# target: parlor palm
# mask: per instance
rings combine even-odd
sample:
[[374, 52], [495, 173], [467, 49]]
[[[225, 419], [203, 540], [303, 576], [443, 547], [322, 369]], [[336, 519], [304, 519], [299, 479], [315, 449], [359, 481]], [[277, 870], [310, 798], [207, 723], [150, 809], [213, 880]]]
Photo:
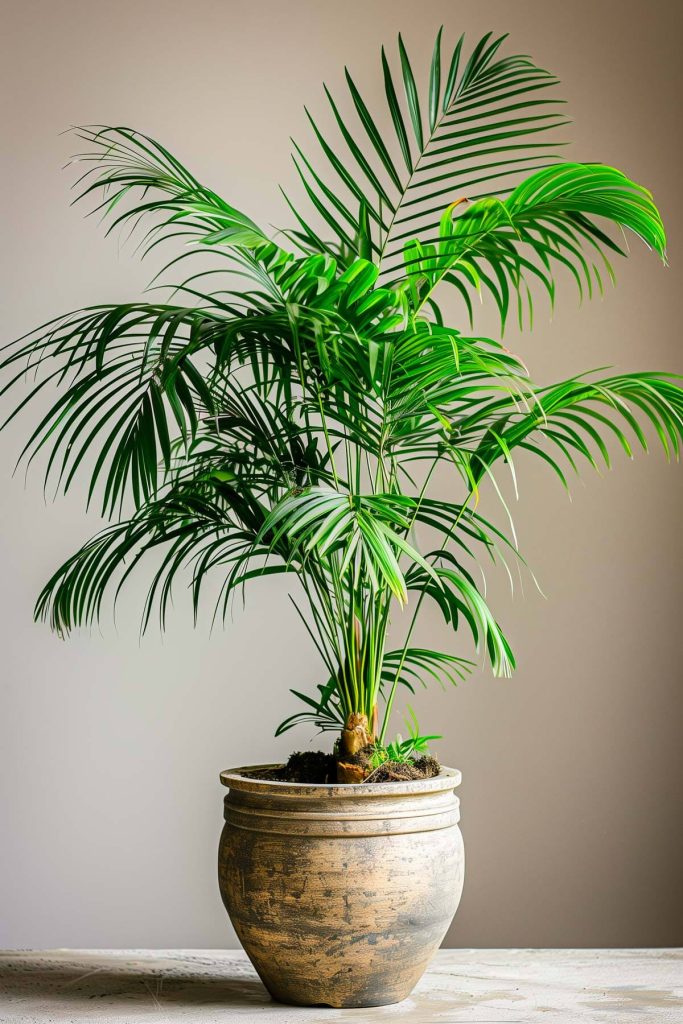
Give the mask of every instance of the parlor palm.
[[[665, 231], [649, 191], [607, 165], [564, 162], [559, 131], [566, 123], [554, 77], [524, 56], [501, 56], [504, 38], [483, 37], [468, 54], [462, 38], [445, 60], [439, 31], [424, 94], [419, 88], [402, 39], [395, 68], [381, 51], [386, 108], [373, 114], [347, 71], [346, 78], [354, 117], [347, 119], [326, 89], [336, 129], [328, 138], [309, 114], [315, 157], [295, 143], [293, 158], [300, 181], [300, 200], [286, 194], [294, 226], [271, 235], [200, 182], [160, 143], [131, 129], [99, 126], [80, 129], [78, 198], [136, 237], [142, 252], [169, 251], [161, 281], [173, 280], [166, 300], [95, 306], [61, 316], [4, 349], [5, 390], [23, 390], [6, 423], [47, 392], [21, 456], [28, 464], [42, 456], [46, 486], [65, 491], [80, 477], [110, 523], [55, 572], [38, 599], [37, 612], [62, 633], [98, 619], [106, 596], [116, 594], [141, 561], [152, 577], [142, 623], [158, 615], [163, 626], [175, 584], [189, 584], [196, 616], [208, 577], [220, 580], [219, 617], [249, 581], [282, 572], [296, 578], [293, 598], [326, 671], [314, 692], [297, 692], [301, 708], [279, 728], [307, 720], [342, 733], [342, 754], [349, 752], [351, 725], [366, 740], [384, 743], [398, 686], [462, 678], [471, 663], [453, 650], [439, 652], [417, 647], [412, 633], [424, 600], [434, 601], [453, 630], [467, 629], [498, 675], [514, 669], [513, 653], [472, 572], [478, 561], [517, 559], [516, 543], [479, 512], [480, 487], [486, 478], [499, 493], [494, 470], [519, 450], [538, 456], [566, 483], [567, 469], [611, 459], [605, 438], [614, 437], [627, 452], [652, 429], [668, 454], [678, 455], [683, 429], [683, 394], [675, 377], [661, 373], [581, 375], [544, 388], [534, 386], [522, 362], [498, 342], [475, 334], [472, 297], [489, 295], [504, 326], [510, 315], [529, 324], [538, 298], [553, 304], [557, 274], [573, 277], [581, 296], [601, 291], [625, 245], [609, 225], [638, 237], [665, 259]], [[442, 466], [454, 476], [456, 501], [432, 497], [434, 473]], [[386, 649], [392, 610], [403, 607], [406, 626], [399, 649]], [[450, 293], [461, 312], [455, 327], [446, 324], [439, 300]]]

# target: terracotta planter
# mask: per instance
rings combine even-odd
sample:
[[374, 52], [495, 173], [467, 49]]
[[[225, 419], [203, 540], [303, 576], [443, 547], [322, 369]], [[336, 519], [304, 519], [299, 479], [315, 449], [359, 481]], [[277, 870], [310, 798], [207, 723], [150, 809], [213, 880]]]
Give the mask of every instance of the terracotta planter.
[[219, 880], [222, 897], [238, 936], [271, 996], [286, 1003], [340, 1007], [368, 1007], [398, 1002], [408, 996], [440, 944], [459, 904], [463, 881], [464, 853], [459, 827], [459, 803], [453, 791], [460, 781], [460, 772], [444, 767], [438, 777], [423, 781], [374, 785], [314, 785], [282, 783], [243, 777], [241, 768], [221, 773], [221, 782], [230, 789], [225, 799], [225, 823], [219, 848]]

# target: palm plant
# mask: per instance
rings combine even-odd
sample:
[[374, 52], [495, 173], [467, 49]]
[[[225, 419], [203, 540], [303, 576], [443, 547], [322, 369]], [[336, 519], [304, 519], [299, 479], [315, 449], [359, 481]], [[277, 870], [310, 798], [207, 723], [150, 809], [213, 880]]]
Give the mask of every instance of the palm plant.
[[[62, 633], [97, 619], [107, 594], [116, 595], [141, 560], [153, 567], [142, 627], [157, 613], [163, 628], [175, 581], [188, 582], [196, 616], [207, 577], [221, 580], [215, 614], [224, 615], [247, 581], [279, 572], [297, 577], [295, 604], [325, 666], [326, 680], [278, 730], [306, 721], [339, 733], [340, 780], [358, 777], [348, 758], [369, 741], [384, 747], [397, 689], [429, 681], [457, 681], [472, 665], [458, 654], [415, 647], [414, 627], [424, 600], [434, 601], [454, 631], [464, 624], [498, 675], [512, 672], [514, 656], [471, 571], [479, 561], [519, 557], [515, 542], [477, 511], [481, 483], [488, 479], [500, 497], [493, 469], [500, 460], [513, 472], [513, 449], [537, 455], [566, 483], [566, 468], [611, 459], [604, 438], [613, 435], [628, 454], [633, 440], [647, 449], [643, 424], [652, 426], [667, 454], [678, 454], [683, 431], [683, 392], [672, 374], [579, 375], [551, 386], [535, 387], [522, 362], [497, 341], [474, 334], [472, 296], [489, 294], [504, 326], [510, 315], [529, 323], [540, 293], [553, 303], [557, 273], [572, 277], [581, 296], [600, 292], [624, 246], [606, 231], [610, 224], [634, 233], [665, 260], [664, 227], [649, 192], [609, 165], [563, 162], [557, 131], [567, 123], [553, 76], [522, 55], [500, 56], [504, 39], [486, 35], [468, 54], [462, 37], [445, 61], [438, 31], [425, 96], [421, 95], [400, 35], [397, 68], [381, 55], [387, 109], [373, 115], [346, 71], [353, 118], [345, 118], [327, 88], [335, 135], [328, 138], [309, 114], [319, 162], [295, 144], [293, 156], [303, 198], [285, 196], [296, 226], [271, 236], [201, 183], [158, 142], [128, 128], [95, 126], [74, 130], [81, 147], [76, 195], [108, 218], [109, 229], [130, 228], [145, 255], [168, 243], [184, 244], [160, 272], [164, 281], [190, 258], [194, 266], [174, 279], [167, 300], [93, 306], [57, 318], [4, 349], [3, 364], [9, 389], [25, 389], [6, 422], [56, 388], [20, 455], [28, 463], [45, 456], [44, 484], [66, 492], [78, 476], [86, 476], [88, 504], [97, 498], [109, 524], [56, 571], [38, 598], [36, 614]], [[400, 648], [386, 650], [392, 608], [412, 606]], [[437, 500], [430, 487], [442, 463], [454, 476], [458, 500]], [[450, 293], [458, 327], [448, 326], [440, 304]], [[425, 746], [414, 729], [415, 750]]]

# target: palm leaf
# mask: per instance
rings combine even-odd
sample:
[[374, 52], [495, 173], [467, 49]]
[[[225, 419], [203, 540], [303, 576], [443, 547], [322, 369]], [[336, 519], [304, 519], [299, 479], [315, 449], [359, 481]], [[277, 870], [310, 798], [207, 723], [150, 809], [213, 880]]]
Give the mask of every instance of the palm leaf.
[[75, 183], [77, 194], [74, 202], [95, 198], [97, 203], [90, 212], [112, 217], [107, 233], [127, 223], [133, 231], [143, 219], [150, 217], [153, 222], [141, 239], [144, 253], [160, 242], [173, 238], [196, 241], [206, 245], [222, 245], [251, 249], [267, 244], [269, 240], [251, 219], [224, 201], [219, 195], [202, 185], [169, 151], [153, 138], [128, 128], [95, 125], [76, 128], [72, 133], [89, 147], [72, 157], [71, 163], [86, 168]]
[[103, 601], [109, 593], [114, 601], [139, 564], [155, 558], [157, 563], [147, 595], [142, 616], [143, 629], [147, 628], [156, 607], [160, 625], [164, 628], [175, 585], [180, 583], [191, 596], [196, 621], [203, 587], [213, 574], [222, 582], [216, 608], [225, 610], [230, 571], [243, 563], [246, 552], [253, 559], [272, 559], [252, 572], [252, 576], [289, 572], [291, 563], [290, 552], [282, 543], [277, 547], [278, 559], [272, 562], [273, 547], [260, 544], [256, 537], [265, 519], [265, 513], [246, 487], [239, 489], [214, 474], [197, 473], [183, 478], [168, 487], [163, 495], [145, 503], [128, 519], [122, 519], [101, 531], [73, 555], [55, 572], [42, 591], [36, 605], [36, 617], [46, 619], [62, 635], [80, 626], [90, 626], [100, 617]]
[[353, 571], [362, 572], [371, 588], [387, 587], [402, 605], [408, 600], [406, 582], [398, 560], [401, 554], [405, 554], [438, 584], [438, 579], [426, 561], [399, 531], [406, 532], [410, 526], [410, 502], [403, 501], [399, 495], [379, 495], [365, 496], [342, 493], [332, 488], [310, 487], [302, 492], [296, 492], [284, 498], [267, 517], [258, 538], [260, 543], [271, 533], [273, 546], [285, 536], [293, 554], [305, 560], [314, 552], [319, 559], [338, 559], [342, 577]]
[[[67, 490], [79, 469], [89, 468], [89, 501], [102, 479], [102, 512], [111, 515], [129, 492], [138, 506], [155, 494], [160, 481], [160, 468], [170, 469], [172, 435], [180, 435], [189, 441], [196, 433], [200, 417], [214, 410], [210, 388], [194, 360], [197, 354], [209, 347], [223, 328], [224, 320], [211, 312], [191, 308], [133, 303], [88, 308], [53, 321], [3, 350], [0, 369], [11, 375], [0, 391], [2, 395], [24, 384], [28, 373], [35, 379], [27, 394], [3, 422], [6, 427], [25, 407], [57, 385], [62, 387], [57, 399], [37, 423], [19, 458], [30, 463], [50, 444], [51, 450], [45, 473], [45, 487], [53, 477], [58, 487]], [[96, 450], [95, 464], [86, 458]]]
[[592, 292], [593, 276], [600, 284], [602, 271], [612, 273], [605, 249], [625, 256], [625, 252], [591, 219], [597, 216], [635, 233], [665, 261], [666, 238], [661, 218], [650, 193], [618, 170], [601, 165], [568, 163], [536, 172], [520, 184], [505, 200], [482, 199], [454, 217], [448, 208], [441, 219], [438, 233], [423, 242], [414, 240], [405, 248], [396, 283], [407, 273], [415, 309], [420, 309], [442, 281], [463, 289], [484, 283], [497, 302], [504, 328], [512, 292], [519, 294], [535, 281], [540, 281], [552, 299], [554, 294], [554, 265], [566, 268], [574, 275], [580, 294]]
[[[421, 566], [414, 566], [406, 576], [407, 588], [420, 591], [437, 603], [447, 623], [456, 631], [461, 617], [467, 622], [477, 649], [484, 645], [488, 653], [494, 675], [509, 676], [515, 668], [515, 660], [508, 641], [473, 581], [458, 563], [449, 557], [447, 565], [433, 565], [431, 575], [427, 575]], [[433, 575], [438, 576], [438, 584], [434, 582]]]
[[[480, 479], [498, 458], [509, 460], [511, 450], [520, 447], [541, 457], [557, 471], [565, 485], [566, 481], [557, 461], [540, 447], [539, 441], [549, 442], [576, 469], [572, 453], [581, 456], [597, 469], [596, 455], [609, 467], [611, 457], [599, 430], [613, 435], [630, 458], [632, 454], [629, 432], [644, 450], [649, 450], [642, 423], [652, 427], [667, 456], [679, 457], [683, 439], [683, 393], [677, 376], [651, 373], [640, 373], [590, 380], [577, 377], [535, 392], [533, 408], [526, 412], [505, 407], [505, 403], [494, 403], [481, 413], [488, 426], [474, 454], [472, 467], [475, 478]], [[480, 432], [483, 420], [475, 416], [464, 427], [464, 432]]]
[[[399, 35], [399, 73], [393, 72], [383, 49], [382, 66], [387, 110], [374, 118], [347, 70], [346, 80], [356, 116], [354, 123], [343, 119], [329, 91], [325, 90], [341, 138], [334, 143], [326, 139], [309, 113], [309, 120], [330, 170], [314, 171], [315, 163], [297, 146], [296, 169], [315, 210], [332, 230], [339, 251], [361, 255], [356, 239], [361, 237], [361, 207], [368, 218], [371, 248], [382, 271], [390, 272], [407, 239], [433, 237], [444, 208], [454, 199], [466, 194], [472, 200], [484, 195], [502, 194], [529, 171], [556, 162], [560, 143], [553, 132], [568, 122], [561, 112], [562, 101], [551, 92], [558, 80], [524, 55], [501, 57], [498, 52], [506, 37], [484, 36], [464, 60], [462, 37], [451, 52], [446, 80], [442, 89], [441, 29], [435, 41], [426, 99], [422, 101], [405, 44]], [[403, 166], [398, 165], [380, 127], [388, 118]], [[305, 229], [301, 232], [304, 243], [317, 250], [320, 236]]]
[[426, 686], [429, 680], [437, 682], [443, 689], [445, 682], [454, 685], [466, 678], [475, 664], [467, 659], [449, 653], [414, 647], [386, 652], [383, 661], [382, 679], [383, 685], [392, 684], [397, 678], [399, 683], [413, 692], [416, 685]]

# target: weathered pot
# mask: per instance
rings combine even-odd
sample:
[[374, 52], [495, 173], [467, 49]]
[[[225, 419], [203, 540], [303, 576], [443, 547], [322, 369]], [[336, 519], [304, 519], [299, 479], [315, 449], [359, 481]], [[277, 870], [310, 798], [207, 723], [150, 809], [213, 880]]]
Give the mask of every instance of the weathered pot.
[[360, 785], [310, 785], [267, 781], [241, 774], [256, 768], [241, 768], [221, 773], [221, 782], [230, 789], [225, 799], [225, 821], [219, 848], [219, 880], [222, 897], [236, 931], [250, 959], [273, 998], [286, 1003], [340, 1007], [368, 1007], [398, 1002], [409, 995], [441, 942], [458, 906], [463, 883], [464, 853], [459, 827], [459, 802], [453, 791], [462, 778], [459, 772], [445, 767], [437, 777], [423, 781]]

